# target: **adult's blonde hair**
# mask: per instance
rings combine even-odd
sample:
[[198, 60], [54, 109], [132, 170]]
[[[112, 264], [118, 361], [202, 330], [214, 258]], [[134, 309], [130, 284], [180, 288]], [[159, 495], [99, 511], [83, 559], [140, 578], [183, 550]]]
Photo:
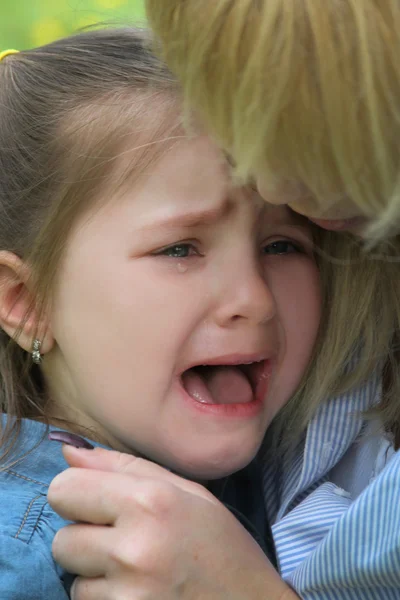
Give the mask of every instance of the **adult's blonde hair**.
[[149, 22], [161, 40], [163, 57], [182, 82], [187, 105], [198, 109], [210, 130], [236, 161], [239, 176], [245, 177], [262, 172], [273, 181], [277, 179], [301, 180], [322, 208], [329, 198], [349, 197], [363, 213], [375, 221], [369, 235], [374, 240], [400, 230], [400, 1], [394, 0], [146, 0]]

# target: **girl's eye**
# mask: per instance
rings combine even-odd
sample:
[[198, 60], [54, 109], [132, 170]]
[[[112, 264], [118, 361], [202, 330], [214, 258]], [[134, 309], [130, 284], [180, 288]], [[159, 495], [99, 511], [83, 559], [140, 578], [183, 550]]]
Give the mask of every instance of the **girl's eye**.
[[263, 249], [264, 254], [271, 255], [279, 255], [297, 253], [302, 252], [301, 248], [293, 242], [286, 240], [277, 240], [265, 246]]
[[187, 258], [192, 255], [197, 254], [196, 250], [192, 244], [186, 243], [180, 243], [161, 250], [158, 254], [173, 258], [184, 259], [182, 258]]

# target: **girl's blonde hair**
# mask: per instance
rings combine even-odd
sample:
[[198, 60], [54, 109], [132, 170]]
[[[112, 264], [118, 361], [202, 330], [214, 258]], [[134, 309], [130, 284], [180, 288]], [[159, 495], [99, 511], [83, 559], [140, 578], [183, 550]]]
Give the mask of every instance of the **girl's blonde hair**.
[[301, 181], [322, 208], [329, 199], [350, 198], [374, 223], [369, 233], [372, 241], [400, 231], [400, 2], [396, 0], [173, 0], [146, 0], [149, 21], [161, 40], [163, 57], [182, 82], [187, 105], [198, 109], [209, 129], [236, 161], [238, 174], [245, 178], [260, 172], [273, 182], [280, 179]]
[[[89, 205], [110, 190], [140, 176], [173, 144], [176, 133], [180, 131], [180, 107], [178, 87], [168, 71], [149, 51], [147, 34], [130, 29], [89, 32], [30, 51], [7, 57], [0, 65], [0, 250], [12, 251], [31, 266], [34, 277], [31, 283], [35, 314], [40, 316], [50, 302], [53, 283], [68, 235], [76, 220]], [[388, 383], [381, 409], [386, 426], [393, 428], [399, 419], [397, 398], [400, 391], [397, 363], [393, 342], [398, 329], [397, 312], [400, 296], [397, 286], [396, 265], [386, 258], [391, 255], [395, 261], [400, 255], [396, 239], [390, 248], [381, 248], [384, 260], [373, 260], [353, 238], [315, 231], [324, 298], [321, 333], [310, 368], [294, 399], [288, 404], [285, 436], [295, 440], [319, 404], [331, 394], [348, 389], [367, 378], [373, 370], [385, 365]], [[8, 421], [12, 425], [2, 433], [3, 460], [15, 442], [20, 419], [25, 417], [48, 422], [49, 401], [39, 367], [32, 364], [31, 357], [0, 331], [0, 388], [2, 411], [16, 418]], [[348, 367], [357, 355], [359, 359], [354, 369], [348, 374]], [[121, 153], [130, 158], [122, 161], [125, 167], [121, 172]]]
[[[180, 97], [175, 79], [168, 70], [151, 52], [151, 39], [146, 31], [132, 28], [110, 29], [90, 30], [32, 50], [7, 56], [0, 63], [0, 249], [14, 253], [32, 268], [30, 290], [33, 300], [25, 320], [32, 313], [39, 321], [49, 304], [54, 281], [68, 235], [79, 216], [94, 202], [122, 186], [137, 180], [170, 148], [177, 136], [182, 136]], [[48, 421], [48, 400], [39, 366], [33, 365], [30, 355], [0, 329], [0, 409], [16, 419], [9, 419], [1, 437], [4, 457], [15, 442], [20, 420], [24, 417]]]

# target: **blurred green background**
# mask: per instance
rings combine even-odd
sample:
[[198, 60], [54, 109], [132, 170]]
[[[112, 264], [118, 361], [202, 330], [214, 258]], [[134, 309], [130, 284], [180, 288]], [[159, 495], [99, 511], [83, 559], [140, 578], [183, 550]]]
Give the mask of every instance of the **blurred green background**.
[[144, 23], [144, 13], [143, 0], [0, 0], [0, 51], [9, 48], [24, 49], [40, 45], [69, 34], [80, 28], [102, 21], [115, 21], [122, 24], [139, 22]]

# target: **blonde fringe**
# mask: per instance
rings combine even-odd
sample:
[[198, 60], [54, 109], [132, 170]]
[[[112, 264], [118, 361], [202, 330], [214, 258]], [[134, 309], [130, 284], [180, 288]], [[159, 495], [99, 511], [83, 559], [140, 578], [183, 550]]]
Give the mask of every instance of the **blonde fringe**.
[[299, 180], [307, 186], [321, 207], [321, 217], [328, 198], [348, 197], [374, 222], [369, 232], [370, 238], [375, 241], [399, 229], [400, 215], [400, 62], [400, 3], [396, 0], [185, 0], [147, 0], [148, 19], [161, 40], [163, 57], [183, 82], [186, 106], [198, 109], [211, 131], [237, 162], [238, 175], [245, 179], [260, 171], [272, 181], [283, 179]]

